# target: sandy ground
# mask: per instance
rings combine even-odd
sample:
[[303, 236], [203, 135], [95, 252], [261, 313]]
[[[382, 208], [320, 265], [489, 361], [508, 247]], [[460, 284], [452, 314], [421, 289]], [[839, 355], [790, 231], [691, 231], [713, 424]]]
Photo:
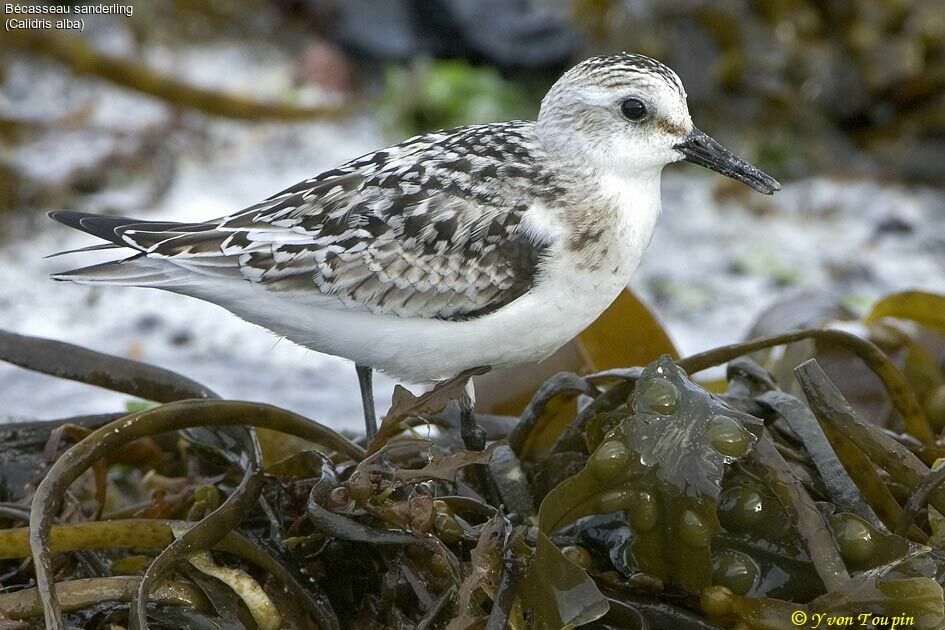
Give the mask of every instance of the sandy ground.
[[[689, 164], [670, 168], [664, 178], [663, 218], [642, 266], [630, 285], [655, 306], [683, 354], [742, 339], [757, 314], [776, 300], [803, 290], [829, 290], [849, 305], [862, 308], [879, 295], [906, 287], [945, 291], [945, 195], [942, 191], [828, 177], [784, 182], [784, 191], [772, 198], [741, 191]], [[75, 258], [42, 258], [58, 250], [90, 244], [92, 239], [45, 220], [6, 224], [6, 237], [0, 245], [0, 267], [7, 272], [0, 288], [0, 327], [22, 333], [58, 339], [167, 367], [203, 383], [226, 397], [263, 401], [289, 408], [339, 428], [357, 428], [362, 424], [354, 370], [348, 361], [311, 353], [206, 303], [154, 290], [82, 287], [50, 281], [47, 274], [70, 267]], [[168, 193], [157, 206], [137, 213], [140, 217], [191, 220], [213, 218], [255, 202], [291, 184], [387, 142], [367, 115], [342, 124], [248, 125], [214, 121], [206, 127], [210, 145], [220, 150], [185, 156]], [[129, 397], [0, 365], [0, 416], [49, 418], [122, 409]], [[40, 176], [93, 157], [96, 147], [83, 132], [66, 132], [21, 149], [15, 159]], [[162, 108], [134, 95], [111, 91], [107, 98], [97, 98], [96, 121], [104, 126], [127, 125], [130, 113], [139, 122], [166, 115]], [[100, 86], [75, 87], [50, 72], [43, 84], [47, 98], [67, 92], [72, 101], [81, 101]], [[286, 77], [242, 69], [241, 83], [279, 84]], [[392, 382], [378, 377], [375, 391], [379, 410], [388, 407]], [[31, 102], [7, 93], [0, 102], [2, 110], [16, 114]], [[36, 71], [13, 68], [9, 81], [26, 81]], [[206, 65], [221, 61], [211, 56]]]

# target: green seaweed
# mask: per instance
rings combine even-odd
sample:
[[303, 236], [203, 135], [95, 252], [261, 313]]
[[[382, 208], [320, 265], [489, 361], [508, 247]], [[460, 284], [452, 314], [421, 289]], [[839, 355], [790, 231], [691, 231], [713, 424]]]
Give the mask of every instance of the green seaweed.
[[[130, 576], [70, 580], [58, 583], [56, 588], [60, 595], [62, 610], [66, 612], [82, 609], [104, 601], [130, 601], [137, 591], [142, 578]], [[149, 601], [190, 607], [199, 611], [206, 612], [210, 611], [211, 607], [200, 591], [187, 584], [169, 581], [164, 583], [149, 594]], [[32, 588], [12, 593], [0, 594], [0, 614], [5, 619], [17, 620], [40, 616], [43, 611], [38, 589]]]
[[[815, 361], [811, 360], [796, 368], [797, 378], [810, 402], [812, 409], [821, 421], [837, 428], [872, 460], [900, 482], [905, 484], [914, 492], [930, 472], [927, 466], [904, 446], [876, 428], [859, 420], [849, 404]], [[945, 510], [945, 488], [934, 488], [930, 490], [929, 502], [941, 511]]]
[[[30, 507], [0, 502], [0, 518], [14, 526], [29, 518], [33, 528], [0, 530], [0, 557], [19, 592], [0, 593], [0, 613], [45, 618], [48, 626], [163, 628], [340, 627], [469, 628], [554, 628], [587, 625], [596, 628], [795, 628], [792, 613], [823, 620], [852, 615], [914, 615], [913, 627], [932, 628], [942, 623], [941, 584], [945, 582], [945, 518], [941, 443], [920, 443], [921, 425], [913, 404], [933, 397], [940, 382], [929, 359], [905, 379], [880, 352], [912, 347], [886, 323], [870, 328], [880, 346], [833, 331], [801, 331], [719, 349], [675, 363], [667, 356], [644, 368], [617, 369], [590, 375], [558, 374], [540, 388], [512, 431], [508, 445], [499, 438], [481, 452], [458, 449], [457, 423], [441, 410], [464, 391], [466, 374], [418, 398], [399, 393], [379, 439], [366, 449], [321, 425], [271, 406], [232, 401], [184, 399], [120, 417], [99, 416], [45, 426], [3, 428], [13, 454], [0, 473], [24, 486], [39, 481]], [[825, 340], [854, 350], [883, 378], [868, 387], [883, 387], [912, 433], [899, 435], [872, 423], [871, 412], [856, 413], [813, 360], [795, 370], [806, 401], [778, 390], [796, 355], [768, 359], [780, 382], [743, 353], [801, 339]], [[728, 359], [727, 383], [714, 383], [712, 394], [685, 374]], [[434, 424], [436, 432], [395, 436], [419, 423]], [[101, 511], [114, 520], [72, 523], [78, 511], [94, 519]], [[72, 375], [83, 381], [95, 368], [94, 356]], [[17, 347], [26, 364], [40, 365], [26, 343]], [[3, 472], [19, 458], [28, 464], [20, 476]], [[61, 443], [78, 440], [47, 469]], [[488, 465], [493, 488], [476, 474]], [[572, 402], [581, 394], [590, 399], [576, 411]], [[122, 388], [122, 380], [108, 378], [98, 382]], [[34, 565], [17, 562], [32, 554]]]
[[886, 355], [874, 344], [867, 340], [839, 330], [821, 329], [809, 329], [791, 332], [714, 349], [680, 360], [679, 366], [690, 375], [759, 350], [809, 339], [834, 343], [856, 355], [882, 380], [887, 394], [902, 417], [908, 431], [925, 444], [933, 444], [934, 435], [921, 407], [908, 383]]
[[[741, 471], [726, 477], [718, 504], [718, 516], [723, 529], [712, 540], [713, 562], [712, 584], [724, 586], [739, 594], [754, 597], [774, 597], [795, 601], [806, 602], [824, 592], [824, 586], [811, 562], [810, 557], [787, 511], [773, 491], [760, 479]], [[748, 573], [755, 573], [749, 585], [747, 578]]]
[[186, 401], [173, 403], [127, 416], [95, 431], [65, 453], [51, 468], [33, 496], [30, 521], [30, 542], [36, 567], [36, 578], [47, 624], [52, 628], [62, 628], [61, 614], [53, 583], [50, 578], [52, 567], [47, 542], [52, 520], [61, 503], [63, 493], [80, 474], [102, 456], [140, 437], [169, 430], [200, 426], [225, 426], [229, 425], [262, 426], [299, 434], [303, 437], [324, 442], [349, 453], [358, 460], [362, 457], [361, 449], [326, 427], [285, 411], [263, 405], [225, 401]]
[[818, 575], [829, 591], [840, 587], [850, 579], [836, 543], [830, 534], [826, 520], [802, 484], [792, 472], [769, 438], [766, 436], [757, 443], [753, 456], [762, 478], [773, 491], [786, 510], [790, 520], [798, 532]]
[[[761, 431], [760, 421], [733, 408], [691, 382], [667, 355], [644, 370], [633, 392], [630, 412], [614, 427], [592, 453], [584, 469], [561, 483], [544, 498], [539, 509], [539, 540], [525, 583], [526, 607], [533, 611], [540, 624], [587, 622], [606, 613], [605, 600], [580, 567], [564, 557], [548, 538], [556, 530], [584, 516], [625, 510], [634, 535], [631, 546], [632, 566], [641, 571], [697, 589], [711, 584], [712, 566], [710, 541], [719, 530], [716, 507], [725, 465], [748, 453]], [[568, 610], [567, 603], [579, 592], [586, 605], [572, 608], [570, 614], [556, 617], [552, 611]]]
[[199, 550], [207, 551], [230, 531], [236, 528], [244, 514], [259, 498], [263, 483], [262, 471], [263, 467], [261, 450], [254, 431], [249, 428], [247, 435], [245, 472], [239, 486], [221, 504], [199, 521], [181, 532], [172, 543], [163, 550], [147, 569], [132, 600], [130, 611], [130, 630], [148, 630], [145, 606], [151, 591], [163, 583], [176, 565], [183, 562]]

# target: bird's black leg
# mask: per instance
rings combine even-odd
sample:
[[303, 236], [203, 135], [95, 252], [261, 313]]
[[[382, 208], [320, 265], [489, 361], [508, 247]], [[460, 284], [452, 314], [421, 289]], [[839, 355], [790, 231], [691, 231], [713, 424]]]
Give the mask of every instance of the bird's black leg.
[[462, 397], [458, 399], [460, 414], [460, 435], [467, 449], [473, 451], [481, 451], [485, 449], [486, 441], [486, 432], [476, 421], [474, 410], [475, 398], [472, 379], [467, 383], [466, 391]]
[[359, 383], [365, 424], [366, 434], [368, 441], [372, 440], [377, 432], [377, 425], [373, 395], [372, 376], [372, 368], [358, 364], [355, 365]]
[[[468, 380], [464, 395], [457, 400], [460, 413], [460, 435], [466, 448], [470, 451], [482, 452], [485, 448], [487, 439], [486, 431], [477, 423], [474, 412], [475, 394], [472, 380]], [[493, 505], [500, 505], [502, 500], [488, 464], [474, 464], [469, 469], [470, 476], [467, 480], [472, 481], [472, 485]]]

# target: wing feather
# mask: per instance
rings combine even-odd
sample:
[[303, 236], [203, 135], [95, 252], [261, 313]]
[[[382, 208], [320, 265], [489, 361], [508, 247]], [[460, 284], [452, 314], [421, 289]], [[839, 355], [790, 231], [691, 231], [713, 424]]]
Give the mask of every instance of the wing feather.
[[[265, 201], [218, 220], [182, 229], [151, 230], [145, 221], [114, 228], [121, 241], [153, 257], [165, 259], [197, 273], [238, 276], [271, 291], [295, 293], [326, 307], [353, 308], [405, 317], [460, 319], [481, 316], [513, 301], [532, 288], [550, 241], [522, 229], [522, 220], [534, 199], [526, 184], [548, 177], [528, 162], [519, 144], [530, 142], [526, 122], [465, 128], [419, 137], [356, 160], [291, 187]], [[517, 176], [503, 178], [505, 170]]]

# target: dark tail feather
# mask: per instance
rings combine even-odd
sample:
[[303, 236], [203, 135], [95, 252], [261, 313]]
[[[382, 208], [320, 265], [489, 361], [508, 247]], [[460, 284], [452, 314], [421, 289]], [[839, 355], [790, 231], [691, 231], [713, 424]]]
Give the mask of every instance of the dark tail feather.
[[147, 223], [139, 219], [102, 216], [88, 213], [69, 211], [57, 211], [47, 213], [50, 218], [65, 225], [100, 238], [121, 247], [132, 247], [122, 239], [119, 229], [133, 224]]
[[82, 284], [111, 284], [135, 286], [167, 287], [180, 280], [184, 271], [167, 263], [146, 258], [143, 248], [123, 237], [126, 230], [141, 226], [159, 230], [175, 226], [190, 225], [164, 222], [150, 222], [133, 218], [111, 217], [72, 211], [48, 212], [49, 217], [58, 222], [107, 241], [106, 243], [58, 253], [51, 256], [73, 253], [106, 249], [129, 248], [139, 251], [126, 258], [51, 275], [54, 280], [66, 280]]
[[119, 247], [111, 243], [104, 243], [102, 244], [95, 245], [58, 252], [44, 256], [47, 259], [69, 254], [86, 252], [104, 250], [115, 249]]
[[126, 247], [145, 251], [144, 247], [125, 237], [125, 233], [130, 230], [136, 230], [151, 233], [172, 232], [197, 232], [209, 229], [208, 225], [200, 223], [189, 223], [152, 221], [123, 217], [112, 217], [80, 212], [68, 211], [56, 211], [47, 213], [49, 217], [62, 224], [103, 239], [119, 247]]

